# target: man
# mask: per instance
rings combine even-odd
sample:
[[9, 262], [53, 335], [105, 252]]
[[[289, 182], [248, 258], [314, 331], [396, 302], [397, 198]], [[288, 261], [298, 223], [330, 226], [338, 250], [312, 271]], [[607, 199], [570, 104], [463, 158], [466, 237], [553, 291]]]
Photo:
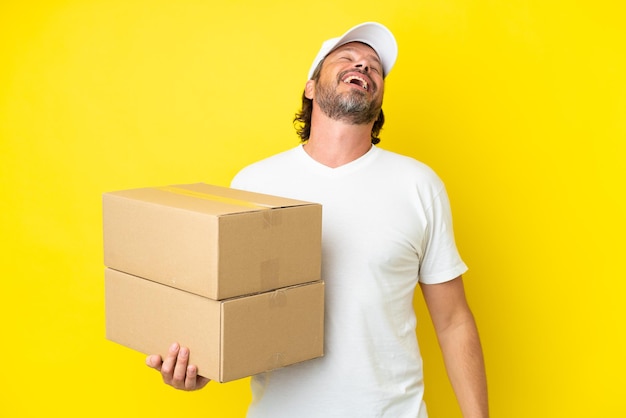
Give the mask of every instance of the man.
[[[295, 119], [303, 124], [298, 131], [304, 144], [243, 169], [232, 182], [232, 187], [321, 203], [323, 207], [323, 278], [326, 284], [326, 331], [324, 357], [252, 377], [253, 400], [247, 416], [272, 418], [321, 417], [427, 417], [424, 396], [422, 362], [415, 334], [416, 320], [412, 303], [414, 290], [419, 283], [432, 318], [450, 379], [464, 417], [488, 417], [486, 381], [481, 347], [474, 319], [466, 301], [461, 275], [467, 270], [456, 249], [449, 205], [444, 185], [432, 170], [416, 160], [383, 150], [374, 145], [383, 122], [382, 105], [385, 79], [395, 62], [398, 50], [395, 39], [385, 26], [375, 23], [365, 23], [351, 29], [342, 36], [325, 42], [311, 66], [303, 95], [303, 109]], [[155, 356], [147, 357], [148, 365], [161, 371], [164, 381], [179, 389], [193, 390], [206, 385], [207, 379], [197, 376], [195, 366], [187, 364], [189, 350], [174, 343], [165, 359]]]

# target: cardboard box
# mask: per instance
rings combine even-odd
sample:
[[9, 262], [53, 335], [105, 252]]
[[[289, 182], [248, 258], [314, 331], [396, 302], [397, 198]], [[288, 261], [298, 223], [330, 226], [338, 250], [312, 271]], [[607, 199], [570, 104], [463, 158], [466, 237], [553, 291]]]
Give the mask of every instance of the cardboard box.
[[105, 273], [106, 315], [106, 334], [108, 339], [143, 353], [165, 355], [171, 343], [176, 342], [190, 348], [190, 363], [197, 365], [201, 375], [220, 382], [226, 382], [322, 356], [323, 348], [324, 284], [320, 281], [290, 287], [260, 294], [217, 301], [114, 270], [106, 268]]
[[105, 193], [103, 199], [104, 262], [106, 266], [216, 300], [266, 291], [321, 279], [321, 205], [307, 202], [198, 183], [196, 184], [136, 189]]

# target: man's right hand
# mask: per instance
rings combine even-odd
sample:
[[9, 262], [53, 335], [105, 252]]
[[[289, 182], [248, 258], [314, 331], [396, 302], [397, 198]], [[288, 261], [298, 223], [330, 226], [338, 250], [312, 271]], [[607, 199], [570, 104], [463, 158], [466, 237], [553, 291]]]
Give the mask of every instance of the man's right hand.
[[189, 356], [189, 349], [185, 347], [180, 347], [179, 343], [173, 343], [170, 347], [164, 360], [160, 355], [151, 355], [146, 358], [146, 364], [150, 367], [160, 372], [165, 383], [179, 390], [191, 391], [200, 389], [207, 385], [210, 379], [197, 375], [197, 366], [188, 364]]

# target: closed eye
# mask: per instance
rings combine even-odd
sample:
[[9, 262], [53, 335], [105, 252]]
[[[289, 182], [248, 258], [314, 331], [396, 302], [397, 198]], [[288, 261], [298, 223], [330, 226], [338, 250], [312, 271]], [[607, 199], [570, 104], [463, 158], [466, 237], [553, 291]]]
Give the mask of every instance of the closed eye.
[[[371, 54], [366, 57], [366, 59], [368, 62], [367, 64], [370, 70], [382, 76], [383, 73], [382, 66], [376, 55]], [[353, 48], [347, 47], [336, 56], [337, 61], [346, 62], [355, 62], [355, 53]]]

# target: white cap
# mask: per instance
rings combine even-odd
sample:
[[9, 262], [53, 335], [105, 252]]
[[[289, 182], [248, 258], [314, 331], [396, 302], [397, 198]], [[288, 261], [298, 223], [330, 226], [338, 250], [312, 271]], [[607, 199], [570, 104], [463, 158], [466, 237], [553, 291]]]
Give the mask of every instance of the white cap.
[[311, 79], [314, 71], [320, 62], [331, 52], [338, 47], [347, 43], [354, 42], [361, 42], [370, 46], [378, 55], [382, 63], [384, 76], [388, 75], [396, 61], [398, 50], [397, 44], [395, 38], [389, 29], [379, 23], [373, 22], [367, 22], [355, 26], [339, 37], [330, 39], [324, 42], [313, 62], [308, 73], [308, 79]]

